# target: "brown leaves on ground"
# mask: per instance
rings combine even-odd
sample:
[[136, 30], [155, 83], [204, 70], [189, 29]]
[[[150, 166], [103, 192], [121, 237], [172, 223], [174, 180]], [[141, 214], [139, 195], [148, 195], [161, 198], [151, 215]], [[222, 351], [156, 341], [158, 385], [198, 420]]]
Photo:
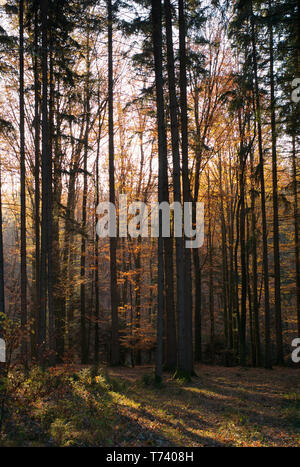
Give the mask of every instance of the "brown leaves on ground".
[[104, 368], [97, 370], [93, 367], [76, 365], [64, 365], [44, 371], [34, 367], [27, 376], [17, 371], [10, 376], [8, 387], [9, 397], [6, 403], [4, 422], [0, 445], [7, 446], [103, 446], [187, 447], [208, 446], [300, 446], [300, 373], [298, 369], [278, 368], [274, 370], [214, 367], [202, 365], [196, 367], [197, 377], [190, 383], [172, 379], [171, 375], [165, 375], [162, 386], [155, 385], [153, 378], [153, 367], [147, 366], [131, 368]]
[[109, 370], [110, 377], [127, 381], [126, 390], [120, 393], [115, 392], [114, 397], [119, 421], [114, 438], [115, 445], [124, 446], [253, 446], [300, 446], [300, 370], [277, 368], [273, 370], [213, 367], [201, 365], [196, 368], [197, 376], [189, 385], [166, 376], [162, 388], [157, 388], [148, 383], [153, 370], [149, 367], [138, 367], [134, 369], [118, 368]]

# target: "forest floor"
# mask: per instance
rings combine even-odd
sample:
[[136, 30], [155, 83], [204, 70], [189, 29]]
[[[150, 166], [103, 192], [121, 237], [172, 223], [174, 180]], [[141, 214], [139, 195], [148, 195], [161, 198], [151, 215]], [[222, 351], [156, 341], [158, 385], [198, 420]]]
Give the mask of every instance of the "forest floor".
[[196, 369], [198, 376], [190, 383], [174, 380], [167, 374], [160, 388], [155, 385], [152, 378], [153, 368], [147, 366], [133, 368], [105, 368], [95, 375], [90, 368], [74, 367], [59, 367], [52, 369], [45, 375], [36, 370], [27, 377], [15, 376], [10, 384], [10, 398], [6, 407], [0, 446], [110, 446], [187, 447], [208, 446], [212, 447], [233, 446], [300, 446], [300, 370], [277, 367], [269, 372], [263, 369], [229, 368], [200, 365]]

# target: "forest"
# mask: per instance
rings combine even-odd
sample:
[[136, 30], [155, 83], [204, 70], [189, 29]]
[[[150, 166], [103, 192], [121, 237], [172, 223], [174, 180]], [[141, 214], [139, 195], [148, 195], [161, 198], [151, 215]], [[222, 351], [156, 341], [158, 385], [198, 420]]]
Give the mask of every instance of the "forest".
[[300, 446], [300, 161], [300, 0], [0, 0], [0, 447], [143, 447]]

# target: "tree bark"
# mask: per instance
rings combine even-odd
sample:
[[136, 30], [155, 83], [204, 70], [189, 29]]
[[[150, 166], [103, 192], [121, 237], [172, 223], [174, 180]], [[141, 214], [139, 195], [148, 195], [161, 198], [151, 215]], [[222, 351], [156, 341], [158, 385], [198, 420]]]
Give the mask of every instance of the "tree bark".
[[37, 326], [39, 313], [40, 301], [40, 223], [40, 125], [40, 91], [39, 68], [39, 23], [39, 5], [37, 1], [35, 3], [35, 14], [34, 37], [34, 48], [35, 52], [34, 61], [34, 79], [35, 101], [34, 130], [35, 129], [35, 170], [34, 174], [35, 180], [35, 216], [34, 220], [35, 232], [35, 303], [34, 320], [33, 353], [36, 358], [38, 328]]
[[2, 205], [2, 201], [1, 178], [1, 171], [2, 173], [1, 166], [1, 160], [0, 163], [0, 337], [2, 337], [2, 329], [1, 322], [3, 319], [5, 315], [5, 299], [4, 276], [4, 261], [3, 240], [3, 226]]
[[[163, 83], [164, 85], [163, 73], [162, 38], [162, 9], [161, 0], [152, 0], [151, 4], [152, 8], [152, 39], [155, 67], [156, 104], [157, 114], [158, 141], [159, 159], [158, 190], [158, 202], [162, 204], [163, 200], [164, 165], [166, 164], [167, 154], [165, 117], [164, 96]], [[164, 304], [164, 261], [163, 248], [162, 225], [162, 213], [159, 211], [159, 227], [158, 250], [158, 296], [157, 319], [157, 334], [156, 357], [156, 362], [155, 375], [158, 382], [162, 381], [163, 367], [163, 326]]]
[[251, 27], [251, 35], [253, 58], [254, 84], [255, 88], [256, 112], [259, 151], [260, 165], [259, 170], [260, 174], [261, 194], [261, 207], [262, 219], [263, 241], [263, 261], [264, 283], [265, 311], [265, 369], [272, 369], [271, 341], [270, 330], [270, 312], [269, 289], [269, 270], [268, 247], [267, 228], [266, 205], [265, 187], [264, 168], [264, 157], [262, 135], [261, 112], [260, 96], [259, 91], [258, 74], [257, 59], [256, 36], [253, 9], [253, 2], [251, 1], [250, 5]]
[[292, 169], [293, 177], [294, 211], [294, 217], [295, 239], [295, 252], [296, 274], [296, 286], [297, 320], [298, 336], [300, 336], [300, 249], [299, 232], [300, 228], [299, 215], [298, 190], [297, 175], [297, 166], [296, 143], [296, 138], [293, 134], [292, 141]]
[[[110, 201], [115, 206], [115, 163], [114, 140], [114, 94], [113, 90], [114, 86], [113, 65], [113, 19], [112, 2], [111, 0], [107, 0], [108, 30], [108, 100], [109, 122], [109, 179]], [[120, 361], [119, 326], [118, 309], [117, 265], [116, 261], [117, 243], [117, 238], [110, 238], [110, 278], [111, 300], [112, 337], [111, 365], [118, 365]]]
[[20, 53], [19, 57], [20, 75], [20, 91], [19, 95], [20, 101], [20, 176], [21, 196], [20, 200], [21, 204], [21, 283], [21, 324], [23, 333], [24, 333], [22, 341], [22, 360], [27, 367], [28, 361], [28, 349], [26, 333], [27, 321], [27, 252], [26, 229], [26, 176], [25, 141], [25, 114], [24, 91], [24, 1], [20, 0], [19, 9], [19, 13]]
[[[182, 161], [183, 195], [183, 199], [184, 203], [188, 203], [192, 201], [189, 177], [189, 165], [188, 156], [189, 158], [188, 121], [187, 90], [187, 65], [186, 36], [187, 30], [186, 26], [185, 9], [185, 4], [184, 0], [179, 0], [179, 49], [180, 71], [180, 76], [179, 80], [180, 86], [181, 129]], [[193, 307], [191, 271], [191, 250], [185, 247], [184, 262], [184, 298], [185, 320], [186, 357], [187, 360], [186, 367], [188, 375], [193, 375], [193, 329], [192, 325], [193, 311]]]
[[[275, 108], [276, 104], [275, 92], [274, 69], [274, 56], [273, 43], [274, 39], [273, 34], [273, 27], [271, 23], [272, 19], [269, 19], [269, 44], [270, 66], [270, 86], [271, 98], [270, 102], [271, 116], [272, 146], [272, 166], [273, 188], [273, 237], [274, 259], [275, 289], [275, 312], [276, 334], [277, 354], [276, 363], [282, 366], [284, 362], [283, 349], [282, 324], [281, 301], [281, 279], [280, 256], [279, 231], [278, 198], [278, 185], [277, 162], [277, 141], [276, 118]], [[272, 11], [272, 2], [269, 0], [269, 15]]]
[[42, 26], [42, 218], [41, 241], [40, 297], [38, 332], [39, 359], [42, 365], [45, 366], [46, 336], [47, 302], [48, 283], [47, 270], [47, 261], [49, 253], [49, 241], [48, 230], [49, 214], [51, 210], [51, 205], [49, 196], [52, 186], [52, 172], [51, 168], [52, 164], [50, 150], [49, 139], [50, 137], [48, 111], [48, 17], [49, 7], [48, 0], [42, 0], [41, 4]]
[[260, 332], [259, 314], [258, 291], [258, 283], [257, 260], [257, 227], [256, 229], [257, 221], [256, 211], [255, 190], [256, 186], [255, 184], [254, 161], [254, 157], [253, 150], [251, 150], [250, 155], [251, 184], [251, 228], [252, 234], [251, 243], [252, 265], [252, 270], [253, 282], [252, 286], [253, 292], [253, 320], [254, 324], [255, 346], [255, 362], [256, 366], [261, 366], [261, 355]]
[[86, 72], [85, 95], [85, 115], [86, 125], [84, 143], [83, 177], [84, 179], [83, 193], [82, 208], [82, 232], [83, 230], [81, 246], [81, 264], [80, 273], [81, 277], [80, 296], [80, 311], [81, 333], [81, 358], [82, 364], [88, 364], [88, 347], [87, 342], [86, 319], [86, 310], [87, 306], [86, 299], [86, 246], [87, 224], [87, 206], [88, 184], [88, 162], [89, 140], [90, 114], [90, 67], [89, 32], [88, 32], [86, 56]]

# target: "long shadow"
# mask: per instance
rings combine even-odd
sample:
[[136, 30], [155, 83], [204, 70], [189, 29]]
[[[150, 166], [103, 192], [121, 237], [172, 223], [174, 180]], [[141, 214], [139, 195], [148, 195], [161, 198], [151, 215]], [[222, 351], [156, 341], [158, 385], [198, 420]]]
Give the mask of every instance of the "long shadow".
[[[274, 402], [279, 403], [284, 407], [291, 407], [290, 402], [280, 397], [268, 396], [259, 397], [254, 394], [248, 393], [254, 389], [243, 389], [225, 388], [223, 382], [219, 384], [209, 382], [205, 382], [203, 389], [214, 392], [217, 395], [226, 396], [228, 399], [224, 401], [208, 397], [204, 394], [192, 394], [193, 401], [188, 401], [192, 404], [196, 404], [198, 408], [202, 408], [214, 415], [218, 414], [225, 420], [235, 415], [239, 416], [244, 415], [248, 423], [256, 424], [259, 427], [266, 427], [291, 428], [290, 424], [284, 419], [266, 413], [269, 407], [273, 406]], [[184, 417], [188, 417], [188, 424], [191, 429], [199, 429], [201, 425], [204, 429], [210, 425], [191, 413], [189, 409], [185, 409], [180, 405], [174, 405], [175, 398], [169, 402], [164, 402], [164, 408], [175, 417], [179, 418], [182, 412]], [[180, 429], [182, 433], [200, 443], [204, 442], [215, 445], [215, 442], [206, 438], [205, 440], [200, 436], [192, 433], [183, 426], [179, 427], [156, 415], [151, 414], [143, 408], [143, 412], [136, 411], [141, 414], [147, 413], [150, 420], [157, 420], [169, 427]], [[136, 402], [140, 402], [140, 397], [132, 387], [129, 397]], [[199, 389], [199, 384], [193, 383], [180, 388], [183, 392], [193, 388]], [[251, 401], [257, 404], [257, 410], [248, 405]], [[155, 409], [160, 407], [151, 401], [148, 404], [149, 406], [152, 402]], [[237, 405], [237, 401], [233, 398], [238, 398], [241, 405]], [[268, 406], [263, 406], [267, 403]]]
[[[180, 434], [184, 435], [190, 439], [190, 446], [197, 442], [197, 445], [211, 447], [227, 447], [228, 445], [207, 437], [196, 434], [189, 431], [182, 423], [178, 422], [174, 425], [168, 421], [156, 415], [151, 414], [147, 410], [143, 409], [143, 411], [130, 407], [130, 412], [136, 416], [141, 419], [146, 417], [149, 421], [155, 421], [169, 428], [175, 429], [179, 430]], [[140, 425], [140, 429], [143, 433], [143, 431], [147, 430], [147, 435], [155, 444], [155, 439], [163, 442], [158, 444], [158, 446], [163, 447], [170, 447], [168, 446], [176, 447], [173, 442], [171, 445], [171, 440], [167, 438], [162, 429], [156, 429], [145, 427], [137, 421], [133, 422], [131, 418], [122, 414], [120, 415], [124, 420], [123, 421], [126, 420], [129, 426], [132, 425], [133, 432], [136, 431], [136, 424]], [[199, 429], [199, 425], [197, 428]]]
[[[126, 408], [139, 419], [145, 418], [150, 422], [156, 422], [166, 427], [166, 429], [171, 429], [178, 430], [181, 434], [190, 439], [191, 443], [195, 442], [200, 445], [209, 446], [215, 446], [224, 447], [228, 445], [207, 437], [202, 436], [191, 431], [188, 429], [195, 430], [207, 429], [212, 426], [207, 422], [191, 413], [188, 409], [184, 409], [180, 406], [172, 404], [164, 403], [164, 408], [166, 408], [168, 414], [174, 417], [175, 421], [173, 423], [166, 418], [164, 418], [156, 413], [154, 414], [148, 409], [145, 406], [140, 409], [129, 407]], [[136, 403], [140, 403], [141, 399], [139, 394], [135, 392], [135, 388], [133, 388], [124, 391], [124, 395], [132, 401]], [[157, 402], [149, 401], [145, 404], [152, 407], [156, 410], [160, 408], [159, 403], [159, 391], [158, 393]], [[185, 417], [188, 419], [188, 427], [177, 419]], [[161, 430], [151, 430], [159, 434], [159, 438], [165, 437]]]

